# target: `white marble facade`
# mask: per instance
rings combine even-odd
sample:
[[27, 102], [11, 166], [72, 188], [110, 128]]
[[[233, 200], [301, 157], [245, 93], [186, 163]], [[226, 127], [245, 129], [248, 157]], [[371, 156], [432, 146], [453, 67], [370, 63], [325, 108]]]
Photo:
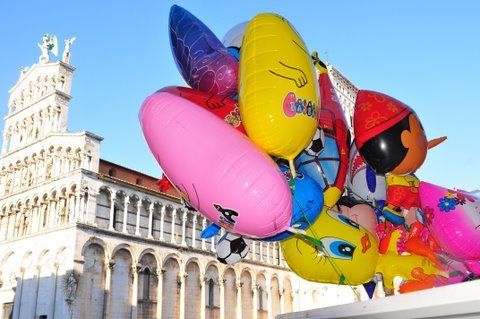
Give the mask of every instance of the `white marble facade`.
[[101, 137], [88, 132], [70, 133], [66, 126], [73, 67], [60, 61], [34, 65], [22, 73], [19, 80], [11, 90], [4, 128], [4, 138], [0, 162], [0, 318], [221, 318], [271, 318], [280, 313], [354, 301], [355, 295], [351, 288], [310, 283], [300, 279], [285, 266], [278, 243], [253, 242], [247, 260], [231, 267], [218, 263], [215, 258], [214, 239], [203, 240], [198, 236], [208, 222], [200, 213], [187, 211], [176, 198], [99, 172]]

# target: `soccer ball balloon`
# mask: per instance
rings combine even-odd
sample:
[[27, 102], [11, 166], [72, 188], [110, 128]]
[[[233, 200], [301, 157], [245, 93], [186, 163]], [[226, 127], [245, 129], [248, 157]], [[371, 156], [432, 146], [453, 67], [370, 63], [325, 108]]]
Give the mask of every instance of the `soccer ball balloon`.
[[216, 245], [216, 250], [217, 258], [221, 263], [228, 264], [233, 264], [238, 262], [245, 258], [249, 250], [249, 246], [242, 236], [227, 232], [226, 234], [221, 237], [218, 241]]

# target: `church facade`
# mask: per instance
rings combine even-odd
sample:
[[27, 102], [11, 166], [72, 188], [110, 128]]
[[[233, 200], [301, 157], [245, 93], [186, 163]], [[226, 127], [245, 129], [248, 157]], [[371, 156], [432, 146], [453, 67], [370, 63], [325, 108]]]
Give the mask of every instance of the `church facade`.
[[187, 210], [174, 193], [163, 193], [158, 190], [156, 178], [99, 158], [102, 138], [89, 132], [69, 132], [66, 127], [74, 67], [69, 64], [70, 53], [61, 61], [50, 61], [43, 51], [40, 62], [21, 72], [20, 78], [9, 92], [8, 113], [4, 119], [3, 145], [0, 160], [0, 318], [202, 318], [274, 318], [276, 314], [354, 301], [356, 296], [350, 287], [312, 283], [299, 279], [284, 263], [278, 243], [251, 241], [249, 254], [245, 260], [232, 266], [219, 263], [215, 257], [215, 242], [218, 237], [207, 240], [200, 238], [200, 232], [209, 223], [201, 214]]

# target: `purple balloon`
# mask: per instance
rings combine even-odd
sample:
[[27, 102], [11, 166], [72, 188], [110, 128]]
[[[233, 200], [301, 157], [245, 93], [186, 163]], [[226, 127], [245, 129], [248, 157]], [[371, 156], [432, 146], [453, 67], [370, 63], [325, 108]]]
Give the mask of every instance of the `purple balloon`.
[[205, 92], [228, 96], [236, 95], [237, 89], [238, 62], [234, 57], [230, 55], [225, 47], [221, 42], [206, 25], [188, 11], [177, 5], [171, 6], [169, 22], [171, 46], [175, 61], [180, 72], [185, 81], [193, 88]]

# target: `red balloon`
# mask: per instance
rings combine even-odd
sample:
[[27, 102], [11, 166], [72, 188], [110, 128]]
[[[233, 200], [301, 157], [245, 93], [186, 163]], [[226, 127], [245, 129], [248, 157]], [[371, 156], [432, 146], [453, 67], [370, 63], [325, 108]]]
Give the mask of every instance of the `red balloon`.
[[172, 87], [166, 87], [160, 90], [162, 92], [166, 92], [180, 96], [206, 109], [224, 120], [237, 130], [246, 135], [245, 130], [240, 118], [239, 107], [237, 101], [229, 97], [217, 95], [188, 88], [171, 86]]
[[340, 162], [338, 171], [334, 185], [342, 191], [344, 186], [348, 169], [350, 145], [351, 144], [349, 126], [346, 119], [341, 105], [337, 96], [336, 92], [330, 79], [326, 67], [324, 68], [320, 68], [320, 73], [318, 78], [318, 82], [320, 87], [321, 105], [319, 120], [319, 125], [323, 130], [325, 135], [335, 139], [338, 149]]

